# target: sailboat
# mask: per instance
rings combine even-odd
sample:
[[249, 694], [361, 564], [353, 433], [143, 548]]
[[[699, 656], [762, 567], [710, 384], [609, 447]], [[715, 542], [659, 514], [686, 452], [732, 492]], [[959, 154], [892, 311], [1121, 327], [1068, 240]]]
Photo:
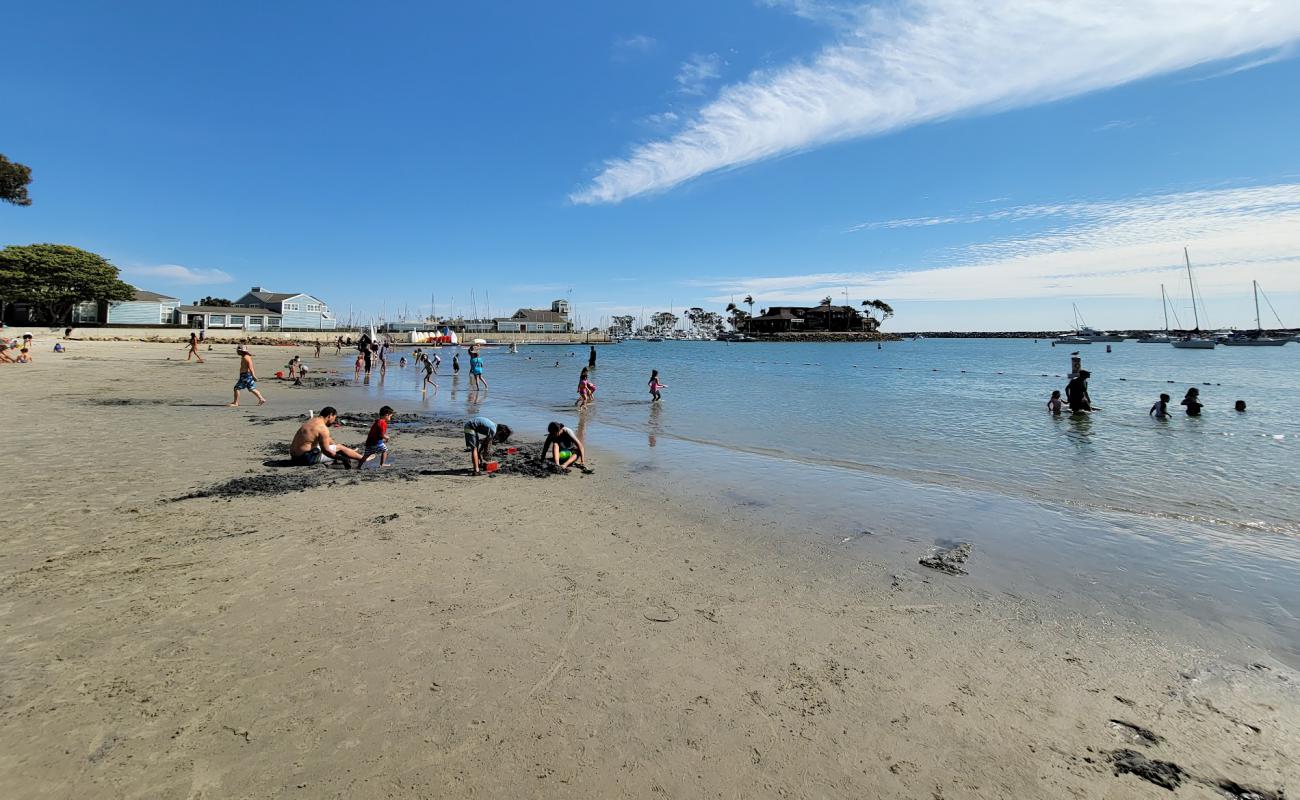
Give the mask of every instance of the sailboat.
[[1283, 346], [1290, 340], [1286, 338], [1274, 338], [1264, 336], [1260, 318], [1259, 303], [1259, 289], [1257, 281], [1252, 281], [1254, 295], [1256, 318], [1256, 331], [1254, 335], [1242, 334], [1236, 334], [1225, 339], [1221, 342], [1228, 346]]
[[1164, 332], [1161, 334], [1153, 334], [1138, 339], [1137, 343], [1159, 343], [1163, 344], [1170, 343], [1172, 340], [1168, 333], [1169, 329], [1168, 322], [1168, 305], [1164, 285], [1161, 283], [1162, 307], [1164, 315]]
[[1184, 252], [1189, 282], [1189, 287], [1191, 291], [1195, 326], [1193, 333], [1171, 342], [1173, 347], [1181, 349], [1214, 349], [1218, 343], [1213, 339], [1200, 336], [1199, 313], [1197, 309], [1196, 294], [1187, 248], [1185, 247]]
[[1075, 321], [1075, 332], [1061, 335], [1055, 342], [1059, 344], [1088, 344], [1096, 342], [1120, 342], [1124, 341], [1124, 336], [1101, 331], [1088, 326], [1081, 316], [1076, 304], [1072, 304]]

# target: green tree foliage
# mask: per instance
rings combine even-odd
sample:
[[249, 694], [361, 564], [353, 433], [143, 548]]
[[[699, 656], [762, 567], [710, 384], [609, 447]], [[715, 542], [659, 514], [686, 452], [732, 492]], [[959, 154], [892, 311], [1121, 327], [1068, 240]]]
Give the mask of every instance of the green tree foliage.
[[[865, 314], [864, 325], [873, 330], [877, 329], [880, 325], [894, 314], [894, 310], [888, 303], [878, 299], [866, 300], [861, 302], [861, 306], [866, 310]], [[881, 315], [878, 321], [872, 313], [877, 311]]]
[[0, 289], [6, 302], [30, 302], [43, 312], [47, 322], [62, 324], [70, 320], [72, 308], [79, 302], [129, 300], [134, 296], [134, 287], [119, 279], [119, 270], [103, 257], [68, 245], [46, 244], [34, 244], [23, 246], [9, 246], [0, 251]]
[[0, 200], [16, 205], [25, 206], [31, 205], [31, 201], [26, 188], [31, 181], [31, 169], [23, 164], [9, 161], [4, 155], [0, 153]]
[[227, 307], [233, 306], [233, 301], [225, 298], [206, 296], [201, 299], [194, 302], [193, 305], [198, 306]]

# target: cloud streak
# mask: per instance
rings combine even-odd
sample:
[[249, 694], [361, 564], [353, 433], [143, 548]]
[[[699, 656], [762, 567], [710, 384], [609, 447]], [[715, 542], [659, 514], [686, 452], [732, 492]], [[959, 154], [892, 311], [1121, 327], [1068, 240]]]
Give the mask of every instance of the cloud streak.
[[992, 221], [1046, 221], [1054, 227], [1033, 234], [1005, 237], [954, 249], [941, 254], [932, 265], [912, 270], [821, 273], [703, 281], [698, 283], [718, 293], [710, 300], [724, 303], [732, 294], [754, 293], [768, 302], [815, 302], [829, 292], [839, 298], [847, 286], [851, 297], [882, 297], [891, 300], [948, 300], [969, 301], [1066, 297], [1156, 297], [1161, 281], [1178, 293], [1185, 285], [1181, 246], [1189, 245], [1197, 272], [1198, 289], [1211, 297], [1243, 294], [1253, 278], [1274, 292], [1300, 292], [1300, 182], [1265, 186], [1197, 191], [1116, 200], [1018, 206], [979, 214], [892, 221], [876, 224], [875, 231], [930, 225], [971, 224]]
[[164, 265], [128, 267], [122, 271], [130, 277], [152, 280], [160, 283], [174, 285], [203, 285], [229, 283], [234, 279], [227, 273], [218, 269], [196, 269], [179, 265], [168, 264]]
[[1300, 39], [1300, 19], [1293, 0], [902, 0], [895, 6], [865, 8], [832, 44], [804, 63], [755, 73], [743, 82], [726, 87], [671, 136], [636, 146], [627, 157], [610, 160], [589, 184], [569, 196], [572, 202], [582, 204], [615, 203], [639, 195], [666, 190], [699, 176], [846, 139], [877, 135], [940, 119], [1034, 105], [1211, 62], [1281, 47]]

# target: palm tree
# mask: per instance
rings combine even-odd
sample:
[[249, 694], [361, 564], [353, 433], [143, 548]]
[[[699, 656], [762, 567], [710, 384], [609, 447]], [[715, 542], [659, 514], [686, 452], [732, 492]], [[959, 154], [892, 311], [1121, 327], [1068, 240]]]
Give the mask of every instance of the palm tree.
[[749, 306], [749, 315], [752, 319], [753, 313], [753, 307], [755, 303], [754, 299], [752, 295], [747, 295], [742, 302]]
[[738, 329], [736, 317], [735, 313], [738, 309], [735, 303], [731, 302], [726, 307], [726, 311], [730, 317], [733, 328]]

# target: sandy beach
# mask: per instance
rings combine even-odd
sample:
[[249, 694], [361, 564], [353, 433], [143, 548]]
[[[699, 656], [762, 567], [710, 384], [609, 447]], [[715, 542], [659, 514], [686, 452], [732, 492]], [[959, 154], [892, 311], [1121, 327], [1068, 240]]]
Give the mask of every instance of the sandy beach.
[[[418, 798], [427, 797], [1154, 798], [1290, 798], [1300, 792], [1300, 674], [1277, 661], [1180, 641], [1175, 634], [1105, 613], [1074, 613], [922, 567], [902, 571], [775, 525], [748, 523], [637, 476], [612, 452], [594, 452], [594, 475], [469, 477], [456, 424], [434, 420], [398, 428], [391, 469], [354, 471], [276, 467], [305, 407], [371, 414], [376, 410], [344, 389], [261, 382], [270, 404], [226, 409], [237, 366], [232, 347], [222, 345], [197, 366], [173, 345], [77, 341], [60, 357], [42, 342], [34, 366], [0, 366], [9, 411], [2, 433], [6, 495], [0, 513], [6, 543], [0, 562], [0, 676], [0, 798]], [[309, 349], [253, 348], [264, 379], [291, 353]], [[359, 445], [365, 428], [345, 428], [339, 440]], [[524, 442], [540, 441], [543, 431], [519, 431]]]

